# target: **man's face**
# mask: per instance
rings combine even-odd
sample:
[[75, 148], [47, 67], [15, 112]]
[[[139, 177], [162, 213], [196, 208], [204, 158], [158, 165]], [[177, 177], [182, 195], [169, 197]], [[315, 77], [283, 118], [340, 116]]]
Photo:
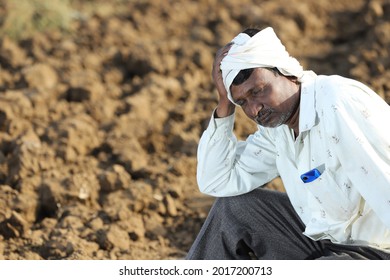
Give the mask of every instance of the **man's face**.
[[299, 103], [299, 90], [300, 86], [291, 79], [281, 75], [279, 75], [265, 68], [256, 68], [245, 82], [239, 85], [232, 85], [230, 89], [235, 103], [241, 106], [247, 116], [258, 124], [265, 127], [276, 127], [287, 123], [294, 112], [297, 108]]

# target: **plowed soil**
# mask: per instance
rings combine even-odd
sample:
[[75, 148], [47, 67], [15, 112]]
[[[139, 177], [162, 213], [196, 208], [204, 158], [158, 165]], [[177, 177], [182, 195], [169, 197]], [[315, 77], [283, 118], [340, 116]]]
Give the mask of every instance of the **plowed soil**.
[[[386, 0], [367, 1], [357, 0], [290, 0], [254, 1], [247, 0], [151, 1], [133, 0], [111, 13], [99, 12], [75, 19], [69, 32], [48, 31], [17, 41], [4, 36], [0, 40], [0, 259], [180, 259], [184, 257], [204, 221], [213, 199], [199, 193], [196, 182], [196, 151], [200, 135], [207, 125], [211, 112], [217, 103], [217, 96], [211, 80], [211, 66], [215, 52], [244, 28], [272, 26], [287, 48], [305, 67], [321, 74], [337, 74], [358, 79], [374, 89], [386, 100], [390, 102], [390, 3]], [[239, 138], [243, 139], [256, 128], [239, 110], [235, 129]], [[266, 186], [283, 190], [279, 179]]]

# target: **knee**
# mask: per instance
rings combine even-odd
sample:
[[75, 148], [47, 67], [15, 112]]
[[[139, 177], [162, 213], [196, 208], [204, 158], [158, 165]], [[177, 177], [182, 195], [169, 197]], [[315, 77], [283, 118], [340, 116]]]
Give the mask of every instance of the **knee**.
[[236, 213], [246, 207], [247, 204], [244, 203], [244, 201], [250, 200], [250, 196], [247, 194], [243, 194], [243, 195], [227, 197], [220, 197], [215, 200], [214, 204], [214, 208], [216, 208], [219, 212], [230, 213]]
[[259, 192], [257, 191], [254, 192], [251, 192], [244, 194], [236, 196], [226, 197], [220, 197], [216, 199], [214, 203], [214, 207], [217, 212], [223, 212], [224, 214], [235, 215], [241, 213], [250, 209], [257, 206], [259, 201], [255, 192]]
[[272, 190], [260, 188], [251, 192], [237, 196], [227, 197], [223, 197], [217, 198], [214, 204], [214, 207], [217, 212], [227, 214], [229, 215], [229, 217], [235, 216], [244, 217], [242, 216], [262, 215], [265, 210], [269, 209], [273, 209], [274, 207], [278, 207], [278, 203], [288, 203], [288, 199], [286, 194]]

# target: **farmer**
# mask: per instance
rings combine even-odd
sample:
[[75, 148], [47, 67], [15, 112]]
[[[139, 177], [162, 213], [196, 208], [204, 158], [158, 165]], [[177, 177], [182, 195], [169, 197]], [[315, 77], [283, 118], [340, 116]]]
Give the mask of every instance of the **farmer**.
[[[390, 259], [390, 106], [368, 87], [357, 81], [338, 76], [317, 75], [311, 71], [304, 71], [298, 61], [289, 55], [271, 27], [262, 30], [248, 29], [236, 36], [233, 41], [218, 51], [214, 60], [212, 76], [219, 95], [219, 102], [211, 117], [209, 125], [201, 137], [198, 149], [197, 177], [200, 191], [217, 198], [199, 234], [187, 255], [187, 259]], [[238, 141], [233, 133], [236, 106], [240, 106], [248, 117], [257, 123], [259, 129], [244, 141]], [[260, 187], [278, 176], [282, 179], [286, 192], [280, 192]]]

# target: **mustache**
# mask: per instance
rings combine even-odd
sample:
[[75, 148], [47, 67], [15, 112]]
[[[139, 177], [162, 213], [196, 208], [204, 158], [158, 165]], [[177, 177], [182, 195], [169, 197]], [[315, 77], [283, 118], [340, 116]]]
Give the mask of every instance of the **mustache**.
[[262, 108], [264, 109], [260, 110], [254, 120], [255, 120], [256, 123], [261, 124], [263, 119], [263, 122], [265, 118], [270, 115], [274, 112], [275, 112], [275, 110], [271, 108]]

